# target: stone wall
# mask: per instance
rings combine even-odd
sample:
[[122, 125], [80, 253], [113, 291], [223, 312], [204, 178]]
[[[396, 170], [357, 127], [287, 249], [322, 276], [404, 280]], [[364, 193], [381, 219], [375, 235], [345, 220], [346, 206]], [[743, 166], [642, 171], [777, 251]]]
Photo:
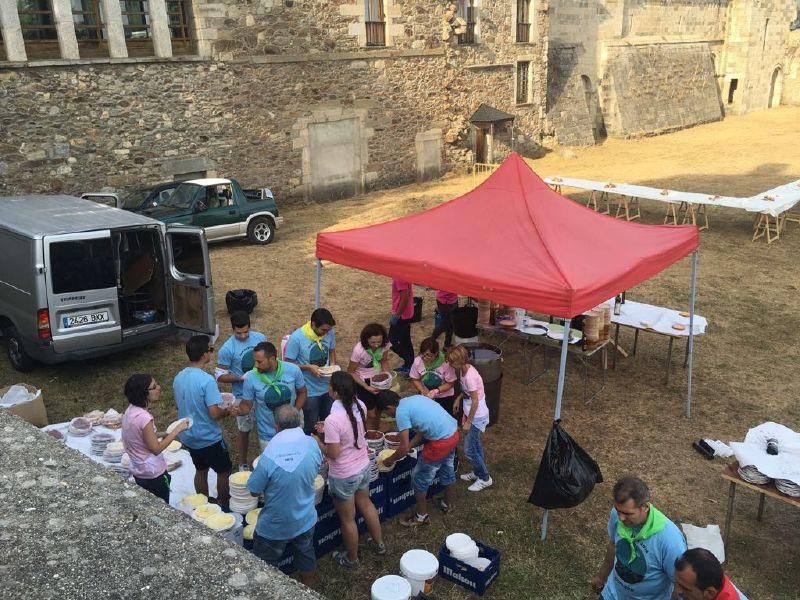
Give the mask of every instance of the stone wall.
[[[515, 4], [504, 0], [479, 0], [477, 44], [463, 45], [442, 38], [443, 17], [449, 1], [386, 0], [386, 47], [364, 47], [364, 0], [311, 0], [208, 3], [194, 0], [195, 18], [209, 56], [165, 60], [151, 59], [54, 61], [0, 66], [0, 195], [33, 192], [77, 192], [123, 188], [171, 179], [180, 172], [206, 170], [237, 179], [245, 186], [271, 186], [281, 201], [290, 198], [319, 199], [393, 186], [432, 176], [437, 161], [432, 153], [441, 148], [440, 170], [464, 168], [472, 159], [472, 129], [466, 120], [482, 102], [516, 115], [518, 149], [529, 152], [538, 150], [545, 110], [547, 77], [546, 12], [534, 11], [531, 43], [515, 44]], [[531, 61], [531, 101], [517, 105], [515, 95], [516, 63], [520, 60]], [[335, 147], [353, 153], [352, 160], [325, 160], [326, 132], [345, 131], [353, 138]]]
[[790, 33], [788, 46], [786, 56], [783, 85], [782, 103], [790, 105], [800, 105], [800, 29], [796, 29]]
[[3, 598], [22, 600], [108, 598], [180, 598], [188, 600], [215, 598], [234, 598], [298, 600], [323, 600], [321, 596], [282, 574], [239, 546], [232, 544], [183, 513], [167, 506], [163, 501], [74, 450], [68, 448], [22, 420], [0, 409], [0, 500], [4, 505], [0, 520], [0, 574]]
[[722, 115], [707, 45], [692, 45], [670, 46], [657, 46], [618, 47], [608, 58], [606, 76], [603, 81], [604, 111], [605, 122], [609, 133], [620, 138], [658, 133], [721, 119]]

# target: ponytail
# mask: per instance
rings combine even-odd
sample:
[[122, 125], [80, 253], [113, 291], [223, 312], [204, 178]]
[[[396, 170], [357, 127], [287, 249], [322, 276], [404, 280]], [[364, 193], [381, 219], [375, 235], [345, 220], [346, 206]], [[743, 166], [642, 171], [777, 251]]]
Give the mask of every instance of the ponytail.
[[353, 404], [357, 408], [363, 424], [366, 424], [366, 417], [363, 410], [357, 400], [356, 393], [355, 382], [351, 374], [343, 371], [337, 371], [331, 375], [331, 387], [338, 396], [348, 416], [353, 430], [354, 442], [355, 449], [358, 449], [358, 426], [353, 413]]

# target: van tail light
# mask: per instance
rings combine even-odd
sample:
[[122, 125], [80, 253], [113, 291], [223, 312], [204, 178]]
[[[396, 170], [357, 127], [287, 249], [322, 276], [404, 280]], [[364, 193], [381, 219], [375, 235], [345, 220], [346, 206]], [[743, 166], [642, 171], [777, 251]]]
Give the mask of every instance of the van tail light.
[[52, 338], [50, 325], [49, 312], [47, 308], [37, 310], [37, 326], [39, 339], [44, 340], [49, 340]]

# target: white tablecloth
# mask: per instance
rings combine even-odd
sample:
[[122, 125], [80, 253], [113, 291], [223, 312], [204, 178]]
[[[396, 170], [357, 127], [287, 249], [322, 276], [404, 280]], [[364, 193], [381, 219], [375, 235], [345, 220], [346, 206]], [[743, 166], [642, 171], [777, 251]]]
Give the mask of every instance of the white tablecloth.
[[[170, 473], [171, 483], [170, 504], [176, 508], [180, 508], [180, 500], [188, 495], [195, 494], [194, 481], [195, 469], [189, 454], [186, 450], [182, 449], [172, 454], [182, 459], [182, 465]], [[111, 433], [117, 441], [121, 439], [121, 429], [114, 430], [101, 426], [95, 426], [89, 435], [81, 437], [69, 435], [67, 431], [69, 423], [60, 423], [41, 428], [45, 431], [52, 429], [58, 429], [66, 438], [66, 445], [80, 452], [96, 462], [106, 465], [101, 457], [90, 454], [91, 442], [91, 436], [95, 433]], [[216, 496], [216, 474], [209, 469], [209, 485], [211, 497]]]
[[[657, 332], [675, 337], [687, 337], [689, 333], [689, 317], [680, 316], [679, 311], [663, 307], [627, 300], [621, 307], [621, 315], [612, 315], [612, 323], [643, 329], [653, 330]], [[701, 335], [705, 333], [708, 324], [706, 318], [695, 314], [694, 319], [694, 335]], [[685, 325], [686, 329], [680, 331], [675, 329], [671, 326], [676, 323]]]
[[800, 179], [749, 197], [716, 196], [712, 194], [688, 192], [666, 189], [662, 189], [623, 183], [596, 181], [574, 178], [553, 176], [543, 179], [550, 186], [561, 186], [589, 190], [672, 203], [686, 202], [690, 204], [701, 204], [723, 206], [731, 208], [740, 208], [750, 212], [764, 213], [775, 217], [793, 208], [800, 200]]

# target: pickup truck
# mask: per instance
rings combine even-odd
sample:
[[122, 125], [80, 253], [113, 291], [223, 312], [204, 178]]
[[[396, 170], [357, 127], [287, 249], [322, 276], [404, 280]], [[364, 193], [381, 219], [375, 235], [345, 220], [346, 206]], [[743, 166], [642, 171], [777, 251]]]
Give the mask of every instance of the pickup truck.
[[129, 211], [139, 211], [157, 206], [169, 197], [181, 182], [172, 181], [149, 186], [145, 186], [132, 189], [122, 195], [112, 192], [93, 192], [81, 194], [81, 198]]
[[215, 178], [207, 178], [181, 182], [171, 195], [156, 206], [135, 211], [168, 224], [182, 224], [203, 227], [209, 242], [246, 237], [251, 243], [265, 245], [273, 241], [276, 229], [283, 224], [273, 194], [267, 189], [244, 191], [236, 180]]

